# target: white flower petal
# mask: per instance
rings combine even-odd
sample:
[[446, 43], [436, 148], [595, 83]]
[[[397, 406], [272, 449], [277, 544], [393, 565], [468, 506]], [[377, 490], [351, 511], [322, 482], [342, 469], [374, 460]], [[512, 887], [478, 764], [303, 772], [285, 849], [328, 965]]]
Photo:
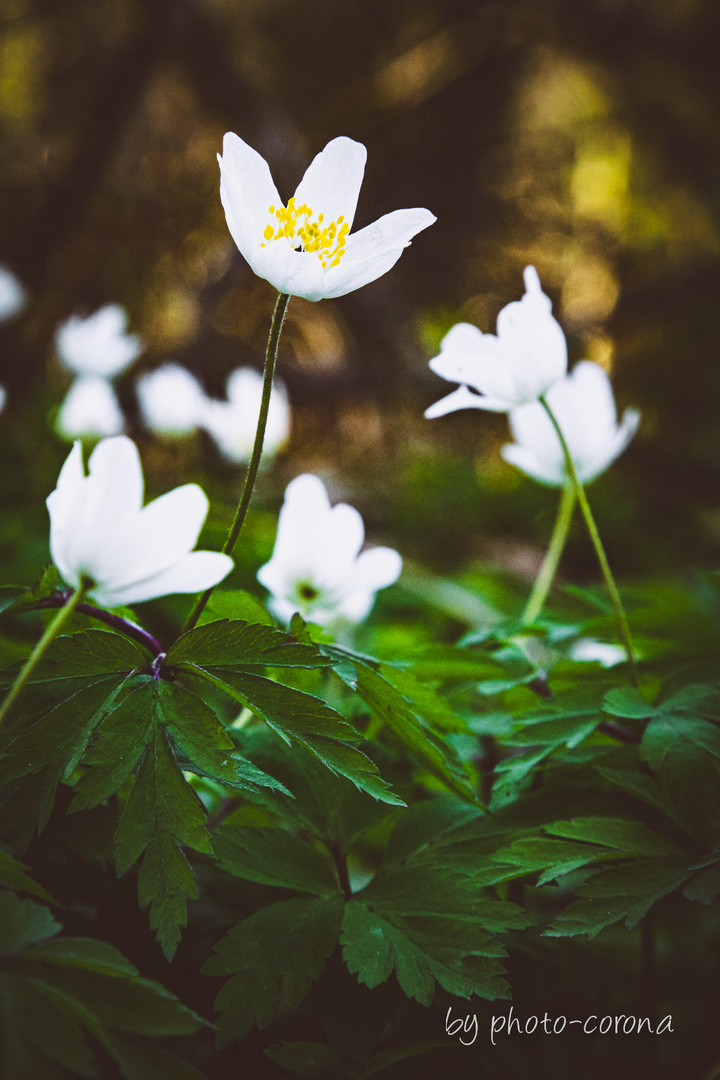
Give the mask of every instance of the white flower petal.
[[271, 219], [269, 208], [283, 205], [267, 164], [262, 156], [235, 134], [228, 131], [223, 138], [223, 154], [218, 156], [221, 174], [220, 195], [230, 232], [239, 250], [254, 269], [253, 260], [260, 250], [264, 230]]
[[135, 604], [161, 596], [199, 592], [216, 585], [226, 577], [233, 567], [233, 560], [228, 556], [219, 552], [197, 551], [185, 555], [173, 565], [146, 579], [122, 587], [100, 586], [90, 591], [88, 595], [103, 607], [114, 607]]
[[56, 488], [47, 501], [51, 522], [51, 552], [56, 565], [67, 582], [76, 587], [84, 576], [95, 582], [87, 594], [103, 605], [112, 606], [135, 603], [172, 592], [191, 592], [217, 584], [233, 565], [229, 557], [213, 552], [191, 552], [207, 512], [207, 498], [197, 485], [187, 485], [163, 496], [142, 510], [143, 480], [139, 457], [134, 442], [122, 436], [100, 442], [89, 459], [89, 476], [83, 475], [80, 443], [76, 443], [61, 471]]
[[398, 552], [388, 547], [375, 547], [362, 552], [358, 557], [351, 578], [353, 590], [367, 590], [374, 592], [394, 584], [400, 576], [403, 564], [402, 558]]
[[57, 433], [63, 438], [73, 440], [81, 436], [101, 438], [119, 435], [124, 430], [125, 422], [112, 386], [103, 377], [89, 376], [81, 376], [74, 381], [59, 411], [56, 424]]
[[256, 274], [271, 283], [279, 292], [315, 301], [325, 298], [325, 282], [322, 264], [316, 253], [295, 251], [286, 239], [282, 238], [277, 240], [267, 242], [264, 247], [258, 249], [248, 261]]
[[106, 305], [88, 318], [71, 317], [57, 329], [55, 337], [58, 359], [67, 369], [79, 375], [110, 377], [120, 374], [142, 352], [142, 345], [138, 337], [125, 333], [127, 318], [125, 311], [120, 305]]
[[183, 435], [191, 433], [199, 424], [207, 400], [201, 386], [192, 374], [183, 367], [174, 363], [167, 363], [154, 371], [143, 376], [138, 381], [136, 389], [141, 414], [146, 427], [160, 435]]
[[[593, 362], [583, 361], [576, 365], [572, 372], [551, 387], [547, 394], [547, 401], [565, 438], [579, 478], [583, 482], [590, 482], [606, 470], [627, 445], [637, 429], [640, 417], [636, 410], [627, 410], [619, 425], [610, 381], [605, 371]], [[566, 481], [564, 458], [560, 441], [544, 408], [538, 401], [513, 409], [508, 418], [516, 442], [502, 449], [505, 459], [541, 482], [561, 487]]]
[[180, 559], [195, 546], [208, 511], [208, 499], [197, 484], [188, 484], [175, 489], [156, 499], [143, 508], [135, 518], [131, 535], [119, 537], [117, 544], [110, 539], [106, 547], [108, 566], [108, 574], [112, 573], [114, 582], [119, 586], [145, 579], [160, 572]]
[[0, 265], [0, 322], [6, 321], [20, 313], [27, 304], [27, 293], [16, 276], [6, 267]]
[[360, 190], [364, 175], [367, 153], [365, 145], [344, 136], [331, 140], [315, 158], [307, 170], [295, 193], [296, 208], [305, 203], [312, 209], [314, 221], [320, 212], [325, 216], [321, 225], [326, 226], [340, 217], [351, 227], [353, 222]]
[[540, 461], [527, 447], [516, 444], [505, 444], [500, 451], [502, 457], [510, 464], [516, 467], [541, 484], [548, 486], [562, 486], [566, 480], [562, 466], [557, 470], [548, 467], [547, 463]]
[[490, 411], [505, 412], [508, 408], [507, 402], [494, 398], [485, 395], [481, 396], [470, 391], [468, 387], [464, 385], [459, 387], [450, 394], [431, 405], [424, 413], [425, 418], [432, 419], [446, 415], [452, 412], [468, 408], [475, 408]]

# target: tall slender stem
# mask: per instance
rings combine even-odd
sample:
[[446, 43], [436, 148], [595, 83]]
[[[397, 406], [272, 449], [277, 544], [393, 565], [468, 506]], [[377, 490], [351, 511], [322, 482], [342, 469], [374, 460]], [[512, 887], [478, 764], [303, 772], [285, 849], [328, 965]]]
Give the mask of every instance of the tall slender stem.
[[522, 619], [522, 625], [532, 624], [542, 610], [557, 570], [558, 564], [564, 548], [572, 518], [576, 497], [574, 485], [567, 483], [563, 488], [555, 523], [549, 546], [526, 606]]
[[27, 681], [52, 641], [72, 614], [84, 594], [87, 584], [82, 582], [68, 599], [64, 606], [58, 611], [56, 616], [51, 620], [16, 679], [8, 694], [0, 707], [0, 725], [4, 719], [7, 713], [18, 697]]
[[630, 678], [633, 685], [637, 687], [638, 681], [627, 620], [618, 589], [614, 580], [596, 524], [582, 484], [580, 481], [564, 435], [552, 410], [544, 396], [540, 396], [540, 400], [552, 424], [561, 443], [566, 471], [572, 483], [605, 580], [617, 621], [620, 638], [627, 654]]
[[[232, 525], [222, 549], [224, 554], [231, 554], [236, 543], [247, 513], [260, 463], [267, 421], [279, 340], [287, 308], [290, 298], [288, 294], [279, 293], [272, 318], [266, 351], [261, 404], [253, 448], [245, 478], [241, 496]], [[185, 625], [186, 632], [195, 626], [213, 591], [213, 586], [201, 594], [194, 606]]]

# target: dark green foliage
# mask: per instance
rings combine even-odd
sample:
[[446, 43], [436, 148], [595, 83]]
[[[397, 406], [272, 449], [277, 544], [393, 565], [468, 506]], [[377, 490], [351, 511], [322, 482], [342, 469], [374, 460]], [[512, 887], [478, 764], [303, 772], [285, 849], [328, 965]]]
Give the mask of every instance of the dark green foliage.
[[67, 1074], [92, 1078], [101, 1077], [95, 1045], [107, 1052], [127, 1080], [150, 1080], [156, 1076], [186, 1080], [202, 1080], [201, 1072], [146, 1040], [150, 1037], [191, 1035], [205, 1023], [159, 984], [140, 977], [136, 969], [106, 942], [82, 938], [56, 937], [61, 928], [47, 909], [29, 900], [20, 901], [13, 892], [0, 890], [0, 1070], [6, 1080], [59, 1080]]

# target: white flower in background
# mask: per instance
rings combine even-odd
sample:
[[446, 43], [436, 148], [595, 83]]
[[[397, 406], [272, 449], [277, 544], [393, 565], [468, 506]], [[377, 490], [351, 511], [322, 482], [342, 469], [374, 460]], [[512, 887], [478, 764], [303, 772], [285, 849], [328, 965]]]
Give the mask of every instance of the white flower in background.
[[266, 161], [236, 134], [226, 133], [223, 143], [223, 155], [218, 157], [221, 173], [220, 192], [229, 230], [237, 246], [255, 273], [284, 293], [314, 301], [344, 295], [380, 277], [393, 266], [414, 236], [437, 220], [428, 210], [419, 208], [396, 210], [350, 236], [367, 155], [364, 145], [346, 137], [335, 138], [315, 157], [286, 207], [281, 200]]
[[[571, 373], [553, 385], [547, 393], [547, 400], [565, 437], [580, 481], [584, 483], [591, 481], [604, 472], [627, 446], [638, 427], [640, 415], [636, 409], [626, 409], [619, 424], [610, 380], [605, 371], [595, 362], [583, 361], [576, 365]], [[539, 482], [551, 486], [563, 486], [567, 480], [561, 443], [547, 414], [539, 401], [511, 410], [509, 420], [515, 443], [505, 445], [501, 451], [503, 458]]]
[[72, 317], [58, 327], [55, 337], [57, 355], [62, 365], [74, 374], [109, 378], [120, 375], [142, 352], [142, 343], [137, 336], [126, 333], [127, 317], [125, 310], [118, 304], [104, 306], [88, 318]]
[[5, 406], [7, 398], [7, 393], [6, 388], [0, 385], [0, 412], [2, 412]]
[[84, 473], [81, 445], [76, 442], [59, 475], [57, 486], [47, 500], [50, 522], [50, 548], [53, 561], [66, 583], [77, 588], [83, 576], [94, 582], [87, 595], [102, 606], [110, 608], [144, 601], [169, 594], [198, 592], [216, 584], [228, 574], [234, 564], [228, 555], [207, 551], [193, 551], [208, 510], [208, 501], [202, 489], [193, 483], [179, 487], [143, 507], [143, 475], [137, 448], [125, 435], [101, 441], [89, 458], [89, 476]]
[[[251, 456], [261, 404], [263, 377], [253, 369], [241, 368], [232, 372], [227, 381], [227, 401], [206, 399], [201, 423], [215, 441], [221, 453], [229, 460], [236, 463], [248, 462]], [[273, 455], [287, 440], [290, 429], [290, 409], [287, 395], [282, 385], [275, 383], [271, 392], [263, 449], [263, 455]]]
[[341, 621], [359, 622], [367, 616], [373, 605], [377, 591], [394, 583], [401, 573], [402, 557], [393, 549], [379, 546], [360, 552], [364, 539], [364, 526], [360, 512], [345, 503], [331, 507], [323, 482], [315, 475], [303, 474], [294, 479], [287, 487], [279, 517], [276, 541], [271, 560], [258, 570], [257, 578], [272, 594], [269, 606], [275, 615], [286, 622], [297, 611], [306, 619], [324, 626]]
[[0, 265], [0, 322], [6, 321], [16, 315], [25, 307], [27, 300], [26, 291], [17, 278], [7, 267]]
[[191, 373], [178, 364], [169, 363], [139, 378], [136, 389], [141, 413], [145, 426], [156, 434], [173, 436], [189, 434], [201, 424], [207, 404], [207, 399], [199, 383]]
[[601, 642], [594, 639], [580, 639], [570, 649], [570, 658], [577, 662], [598, 662], [604, 667], [611, 667], [626, 660], [627, 656], [625, 649], [620, 646]]
[[74, 381], [59, 411], [56, 423], [57, 433], [63, 438], [71, 441], [79, 437], [102, 438], [117, 435], [123, 432], [125, 424], [115, 393], [110, 383], [102, 377], [79, 377]]
[[[563, 331], [551, 313], [551, 300], [543, 293], [535, 267], [529, 266], [524, 270], [525, 294], [521, 300], [507, 305], [500, 311], [497, 321], [497, 335], [484, 334], [472, 324], [460, 323], [453, 327], [441, 342], [441, 354], [429, 362], [431, 369], [446, 380], [462, 384], [458, 389], [426, 410], [426, 418], [435, 418], [460, 409], [473, 408], [504, 412], [536, 400], [567, 372], [567, 348]], [[469, 386], [483, 395], [470, 391]]]

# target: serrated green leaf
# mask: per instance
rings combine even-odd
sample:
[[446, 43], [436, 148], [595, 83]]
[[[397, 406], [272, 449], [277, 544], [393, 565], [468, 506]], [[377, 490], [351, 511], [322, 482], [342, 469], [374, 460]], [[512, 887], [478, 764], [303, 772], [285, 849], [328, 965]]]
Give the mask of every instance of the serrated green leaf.
[[687, 899], [699, 901], [704, 904], [709, 905], [720, 892], [720, 864], [716, 863], [692, 878], [684, 888], [683, 894]]
[[641, 822], [620, 818], [598, 817], [584, 817], [565, 821], [557, 821], [543, 827], [545, 831], [553, 835], [602, 845], [608, 848], [627, 854], [642, 856], [655, 856], [662, 855], [677, 856], [682, 854], [676, 845], [660, 834], [650, 829]]
[[475, 797], [469, 777], [452, 746], [434, 733], [420, 718], [400, 691], [382, 674], [361, 663], [357, 663], [357, 693], [377, 717], [391, 729], [420, 762], [454, 791], [471, 800]]
[[201, 852], [212, 853], [212, 846], [205, 824], [203, 805], [185, 780], [175, 760], [164, 729], [156, 726], [152, 742], [148, 746], [134, 782], [116, 833], [116, 863], [118, 875], [122, 876], [145, 851], [138, 881], [140, 907], [150, 905], [150, 922], [169, 960], [174, 954], [180, 937], [179, 926], [186, 924], [185, 896], [196, 897], [197, 892], [190, 864], [178, 845], [185, 844]]
[[542, 871], [536, 885], [541, 886], [561, 875], [603, 858], [607, 853], [591, 846], [538, 837], [523, 837], [515, 840], [511, 845], [491, 854], [490, 858], [496, 862], [515, 866], [523, 873]]
[[688, 713], [668, 712], [655, 716], [646, 727], [640, 748], [641, 756], [659, 776], [665, 790], [687, 820], [704, 836], [709, 822], [717, 813], [720, 806], [720, 777], [715, 759], [720, 757], [720, 731], [714, 724]]
[[110, 945], [90, 939], [57, 938], [33, 945], [38, 939], [57, 934], [60, 928], [46, 910], [28, 901], [8, 904], [0, 892], [0, 933], [11, 933], [15, 948], [0, 972], [0, 1027], [4, 1035], [0, 1051], [0, 1074], [4, 1080], [62, 1080], [68, 1073], [93, 1079], [100, 1076], [94, 1051], [85, 1039], [88, 1034], [108, 1050], [128, 1080], [152, 1080], [153, 1076], [202, 1080], [202, 1074], [136, 1036], [175, 1036], [194, 1033], [205, 1023], [159, 984], [139, 977], [136, 969]]
[[212, 834], [215, 851], [224, 870], [243, 879], [264, 884], [288, 888], [321, 896], [338, 893], [338, 884], [327, 857], [311, 844], [288, 832], [275, 828], [256, 829], [226, 826]]
[[584, 885], [577, 889], [577, 895], [584, 898], [571, 904], [544, 933], [548, 936], [572, 936], [583, 933], [592, 939], [605, 927], [624, 917], [628, 929], [632, 929], [657, 901], [677, 888], [686, 881], [690, 873], [682, 859], [648, 859], [625, 865], [612, 867], [596, 874]]
[[49, 910], [31, 900], [20, 900], [13, 891], [3, 889], [0, 893], [0, 957], [7, 956], [20, 951], [32, 944], [57, 934], [61, 928]]
[[15, 859], [7, 846], [0, 843], [0, 888], [5, 888], [28, 892], [51, 903], [56, 903], [49, 894], [27, 874], [28, 867]]
[[231, 696], [264, 720], [269, 726], [286, 740], [295, 739], [304, 745], [331, 770], [350, 779], [357, 787], [383, 802], [404, 806], [403, 800], [394, 794], [382, 778], [375, 763], [361, 751], [347, 743], [360, 741], [361, 736], [339, 713], [314, 696], [285, 686], [264, 677], [245, 672], [232, 672], [225, 669], [218, 678], [206, 671], [206, 676]]
[[273, 627], [275, 626], [274, 620], [257, 597], [242, 589], [224, 590], [215, 588], [210, 598], [198, 621], [198, 625], [203, 625], [209, 622], [215, 622], [220, 620], [241, 621], [251, 624], [262, 624]]
[[234, 1038], [243, 1039], [255, 1021], [261, 1030], [270, 1023], [278, 1006], [283, 1003], [291, 1010], [296, 1009], [324, 968], [326, 961], [337, 945], [343, 913], [342, 896], [329, 898], [302, 897], [268, 905], [240, 923], [214, 947], [216, 955], [209, 960], [202, 970], [205, 975], [233, 975], [217, 996], [215, 1006], [221, 1013], [218, 1024], [217, 1048], [226, 1047]]
[[654, 707], [648, 704], [640, 691], [634, 688], [615, 688], [607, 692], [603, 701], [603, 710], [611, 715], [624, 718], [643, 719], [653, 715]]
[[[371, 989], [386, 981], [394, 971], [403, 992], [427, 1007], [432, 1002], [436, 981], [452, 994], [467, 998], [474, 994], [492, 1000], [510, 995], [502, 966], [497, 960], [475, 952], [472, 943], [457, 944], [458, 924], [436, 920], [434, 927], [412, 926], [412, 919], [392, 921], [386, 912], [380, 913], [355, 898], [346, 905], [341, 938], [344, 958], [349, 970]], [[463, 928], [469, 932], [472, 923]]]
[[290, 634], [262, 624], [223, 619], [196, 627], [181, 636], [170, 649], [165, 663], [170, 667], [179, 664], [189, 664], [213, 671], [219, 668], [233, 670], [250, 668], [279, 667], [313, 668], [327, 666], [332, 662], [313, 645], [300, 643]]
[[20, 728], [0, 760], [0, 783], [4, 788], [0, 801], [0, 835], [16, 836], [15, 846], [22, 851], [27, 845], [36, 827], [41, 833], [51, 813], [57, 786], [63, 776], [68, 774], [82, 755], [94, 730], [111, 708], [123, 684], [124, 676], [94, 682], [79, 690], [31, 724]]

